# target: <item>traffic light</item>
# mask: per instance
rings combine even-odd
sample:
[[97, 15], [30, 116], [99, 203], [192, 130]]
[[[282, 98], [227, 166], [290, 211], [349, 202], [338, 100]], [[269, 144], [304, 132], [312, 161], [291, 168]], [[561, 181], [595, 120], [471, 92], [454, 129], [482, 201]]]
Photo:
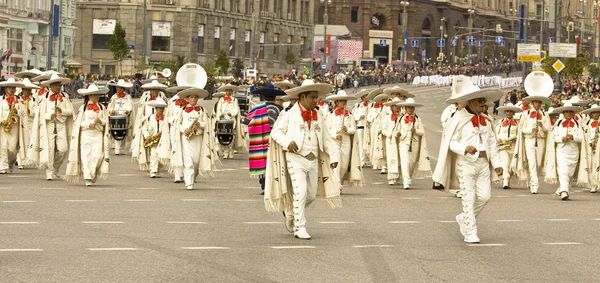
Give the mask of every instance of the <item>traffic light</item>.
[[496, 27], [496, 33], [502, 33], [503, 31], [501, 24], [497, 24]]
[[443, 61], [444, 57], [444, 53], [439, 53], [437, 59], [438, 63], [439, 62]]
[[567, 27], [567, 31], [571, 31], [570, 32], [574, 31], [574, 22], [569, 22]]

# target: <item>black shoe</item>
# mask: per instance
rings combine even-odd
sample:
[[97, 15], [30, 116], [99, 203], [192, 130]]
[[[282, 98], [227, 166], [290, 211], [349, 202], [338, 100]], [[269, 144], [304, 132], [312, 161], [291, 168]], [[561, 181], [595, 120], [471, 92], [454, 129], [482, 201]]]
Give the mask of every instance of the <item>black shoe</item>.
[[509, 186], [505, 186], [504, 185], [503, 189], [507, 190], [512, 188]]
[[260, 195], [264, 195], [265, 193], [266, 192], [262, 191], [261, 190]]
[[432, 189], [437, 190], [444, 190], [444, 186], [440, 184], [441, 185], [434, 185], [436, 184], [432, 185]]

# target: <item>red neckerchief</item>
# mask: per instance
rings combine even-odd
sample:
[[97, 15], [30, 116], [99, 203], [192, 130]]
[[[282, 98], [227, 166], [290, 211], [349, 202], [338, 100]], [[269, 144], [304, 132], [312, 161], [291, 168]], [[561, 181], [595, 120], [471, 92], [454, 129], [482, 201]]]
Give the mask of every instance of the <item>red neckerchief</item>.
[[574, 119], [577, 121], [579, 121], [579, 116], [578, 115], [574, 115]]
[[119, 98], [124, 98], [125, 96], [125, 94], [123, 93], [118, 93], [117, 96]]
[[596, 128], [598, 126], [598, 122], [599, 121], [595, 120], [591, 122], [590, 125], [592, 128]]
[[41, 96], [46, 94], [47, 92], [48, 94], [48, 90], [45, 88], [43, 88], [38, 91], [38, 96]]
[[395, 121], [399, 118], [400, 114], [394, 113], [391, 115], [391, 120], [394, 121]]
[[163, 121], [164, 119], [164, 115], [155, 115], [156, 122], [157, 121]]
[[525, 105], [527, 106], [522, 106], [522, 110], [525, 111], [527, 111], [531, 109], [531, 106], [529, 105]]
[[9, 106], [10, 106], [18, 102], [17, 98], [14, 96], [9, 96], [11, 97], [7, 97], [5, 100], [7, 101], [8, 105]]
[[320, 106], [324, 106], [325, 105], [324, 101], [320, 101], [316, 103], [318, 104], [316, 105]]
[[224, 101], [229, 103], [230, 101], [231, 103], [232, 99], [230, 96], [224, 96], [223, 99]]
[[156, 97], [151, 97], [147, 100], [150, 101], [156, 100]]
[[88, 104], [86, 108], [86, 110], [92, 110], [96, 112], [99, 112], [100, 108], [97, 104]]
[[364, 107], [367, 107], [368, 106], [368, 102], [366, 101], [364, 101], [363, 104]]
[[183, 99], [178, 99], [175, 101], [175, 105], [177, 106], [181, 106], [183, 107], [187, 106], [187, 101]]
[[517, 126], [516, 121], [512, 119], [507, 119], [502, 122], [502, 127], [506, 127], [510, 125], [509, 124], [512, 126]]
[[404, 121], [407, 125], [408, 124], [415, 121], [415, 119], [414, 115], [406, 115], [404, 119]]
[[196, 105], [197, 106], [189, 106], [185, 108], [185, 112], [190, 113], [192, 111], [196, 111], [196, 112], [200, 111], [201, 107], [200, 109], [200, 106]]
[[382, 105], [384, 104], [380, 103], [377, 102], [373, 104], [373, 108], [381, 108], [384, 106]]
[[24, 101], [31, 101], [31, 96], [27, 96], [29, 97], [22, 97], [20, 98]]
[[306, 121], [310, 129], [311, 122], [310, 124], [310, 122], [311, 120], [316, 121], [318, 120], [318, 115], [316, 110], [304, 110], [302, 106], [300, 104], [299, 107], [301, 111], [301, 115], [305, 123]]
[[563, 121], [561, 125], [563, 126], [561, 127], [569, 127], [571, 128], [575, 126], [575, 122], [574, 122], [571, 120], [565, 120], [567, 121]]
[[538, 111], [531, 111], [530, 114], [530, 118], [536, 118], [536, 113], [537, 115], [537, 120], [541, 120], [542, 118], [542, 114]]
[[349, 116], [349, 112], [346, 110], [342, 108], [336, 108], [334, 112], [336, 116], [344, 115], [345, 116]]
[[58, 93], [59, 94], [54, 94], [50, 95], [50, 101], [53, 102], [57, 100], [57, 99], [61, 102], [63, 102], [63, 98], [62, 94]]
[[488, 125], [487, 124], [484, 117], [479, 115], [474, 115], [471, 120], [473, 127], [479, 127], [479, 125], [484, 126]]

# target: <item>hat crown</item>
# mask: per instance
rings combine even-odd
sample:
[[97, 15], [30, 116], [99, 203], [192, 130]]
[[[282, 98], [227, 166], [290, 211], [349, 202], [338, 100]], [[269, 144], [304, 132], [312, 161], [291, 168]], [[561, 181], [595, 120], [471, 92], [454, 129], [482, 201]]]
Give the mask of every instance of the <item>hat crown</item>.
[[56, 80], [61, 78], [57, 75], [59, 74], [53, 74], [51, 75], [49, 80]]
[[96, 83], [92, 83], [87, 89], [88, 92], [94, 92], [99, 90], [99, 88], [94, 84]]
[[313, 85], [316, 83], [311, 79], [306, 79], [308, 80], [304, 80], [301, 86], [308, 86]]
[[405, 101], [405, 103], [410, 104], [414, 104], [415, 102], [416, 101], [412, 98], [407, 98]]
[[339, 90], [337, 94], [337, 96], [347, 96], [347, 93], [343, 90]]
[[118, 85], [122, 85], [126, 83], [124, 79], [119, 79], [117, 83]]
[[473, 92], [479, 90], [479, 88], [473, 84], [472, 80], [470, 78], [463, 75], [459, 75], [454, 77], [452, 83], [452, 92], [451, 97], [455, 97], [460, 95], [466, 92]]
[[16, 83], [16, 80], [12, 77], [10, 78], [9, 78], [5, 81], [8, 83]]

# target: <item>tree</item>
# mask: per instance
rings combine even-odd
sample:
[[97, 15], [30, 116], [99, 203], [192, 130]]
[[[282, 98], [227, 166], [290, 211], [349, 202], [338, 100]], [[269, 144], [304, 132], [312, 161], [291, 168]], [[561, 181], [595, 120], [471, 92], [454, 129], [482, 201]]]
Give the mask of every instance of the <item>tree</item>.
[[215, 61], [215, 65], [219, 70], [219, 74], [222, 75], [226, 74], [229, 69], [230, 64], [228, 56], [225, 50], [221, 49], [218, 53]]
[[240, 58], [236, 58], [233, 63], [232, 69], [231, 71], [234, 77], [238, 78], [242, 78], [243, 77], [244, 63]]
[[205, 70], [208, 76], [214, 76], [218, 74], [218, 72], [214, 64], [212, 63], [205, 63], [203, 67]]
[[584, 74], [584, 70], [588, 67], [590, 61], [586, 58], [577, 57], [579, 58], [568, 58], [565, 63], [565, 67], [562, 72], [563, 72], [567, 79], [576, 79], [583, 75]]
[[557, 60], [557, 58], [552, 57], [548, 57], [542, 61], [542, 67], [544, 71], [552, 77], [556, 76], [556, 72], [552, 66]]
[[290, 48], [288, 48], [287, 53], [285, 57], [285, 62], [289, 65], [290, 69], [296, 62], [296, 57], [295, 55]]
[[589, 76], [594, 79], [598, 79], [600, 76], [600, 67], [599, 67], [595, 64], [589, 64], [588, 69]]
[[122, 76], [122, 60], [126, 59], [129, 54], [129, 47], [126, 38], [126, 31], [124, 30], [119, 22], [117, 22], [113, 33], [108, 41], [106, 42], [107, 46], [113, 55], [113, 58], [118, 61]]

